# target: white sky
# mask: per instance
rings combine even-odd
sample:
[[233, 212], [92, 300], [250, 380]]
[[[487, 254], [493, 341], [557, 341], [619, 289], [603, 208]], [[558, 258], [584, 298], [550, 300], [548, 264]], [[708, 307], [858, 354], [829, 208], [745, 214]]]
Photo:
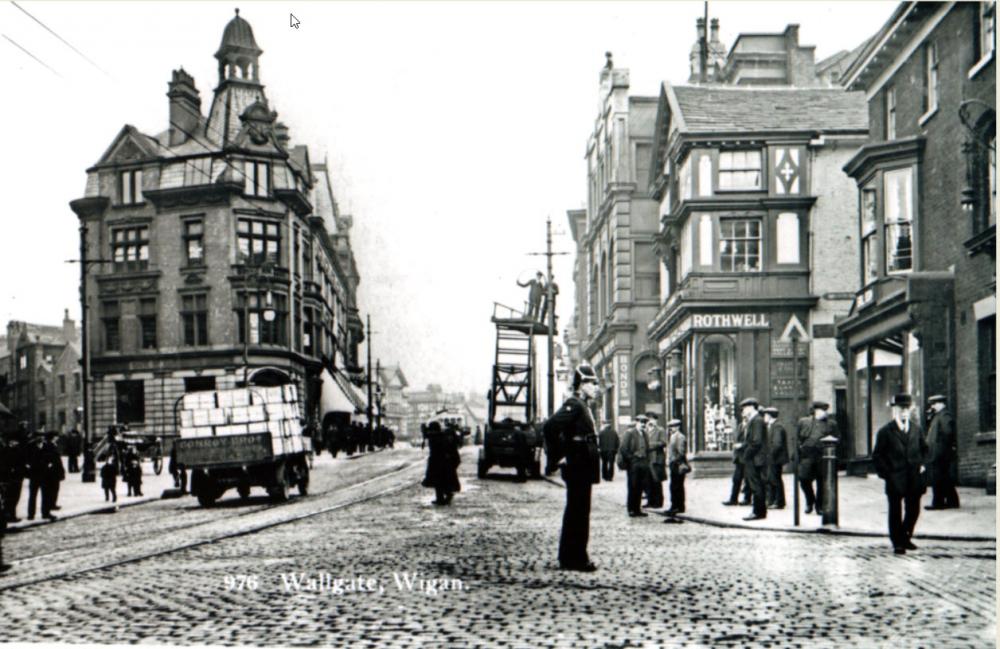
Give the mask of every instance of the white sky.
[[[7, 1], [0, 8], [0, 82], [5, 138], [0, 163], [4, 204], [0, 233], [0, 324], [12, 319], [57, 324], [65, 307], [78, 319], [78, 266], [63, 262], [78, 256], [77, 222], [67, 203], [83, 195], [86, 168], [95, 163], [125, 122], [153, 135], [167, 128], [167, 84], [172, 70], [182, 66], [195, 77], [206, 115], [217, 79], [215, 52], [237, 5], [262, 49], [261, 77], [273, 109], [290, 128], [293, 143], [308, 144], [314, 162], [328, 156], [339, 205], [356, 218], [352, 239], [362, 278], [358, 303], [363, 316], [371, 311], [375, 332], [373, 352], [384, 364], [398, 362], [415, 388], [437, 381], [447, 389], [485, 391], [490, 377], [495, 332], [489, 320], [493, 300], [519, 306], [525, 295], [513, 282], [544, 262], [525, 253], [544, 249], [545, 216], [553, 218], [556, 250], [572, 251], [565, 212], [585, 205], [584, 148], [597, 113], [598, 75], [609, 49], [617, 66], [631, 69], [631, 94], [656, 96], [661, 79], [684, 84], [702, 2], [385, 2], [234, 2], [95, 3], [18, 2], [105, 71], [99, 71]], [[722, 41], [729, 47], [739, 32], [781, 32], [788, 23], [800, 23], [800, 44], [816, 46], [816, 60], [855, 46], [878, 29], [897, 5], [893, 2], [796, 2], [710, 2], [710, 17], [720, 17]], [[556, 261], [561, 330], [572, 316], [572, 256]], [[10, 43], [11, 38], [57, 72], [51, 72]], [[289, 28], [289, 11], [301, 21], [299, 30]]]

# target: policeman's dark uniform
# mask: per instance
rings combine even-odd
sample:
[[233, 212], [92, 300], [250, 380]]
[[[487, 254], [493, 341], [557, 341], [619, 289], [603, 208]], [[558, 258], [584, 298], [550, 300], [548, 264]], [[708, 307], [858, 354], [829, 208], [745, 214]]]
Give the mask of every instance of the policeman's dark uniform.
[[[566, 486], [566, 503], [559, 549], [559, 564], [564, 569], [589, 571], [595, 569], [587, 553], [592, 486], [600, 482], [600, 471], [599, 452], [594, 422], [591, 412], [582, 398], [574, 395], [565, 401], [562, 407], [544, 423], [543, 432], [548, 448], [548, 474], [563, 458], [562, 476]], [[590, 380], [596, 380], [592, 369], [586, 368], [590, 372], [583, 375]], [[582, 368], [577, 370], [578, 376]]]

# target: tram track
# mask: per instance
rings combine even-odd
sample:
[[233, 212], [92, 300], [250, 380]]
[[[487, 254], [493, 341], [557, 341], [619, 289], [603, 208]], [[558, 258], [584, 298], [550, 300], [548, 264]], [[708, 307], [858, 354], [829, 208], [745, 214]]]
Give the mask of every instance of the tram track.
[[[127, 565], [258, 532], [343, 509], [407, 489], [420, 482], [424, 460], [419, 458], [401, 463], [395, 468], [350, 485], [332, 488], [317, 494], [283, 503], [266, 505], [250, 511], [173, 528], [166, 531], [166, 535], [182, 538], [164, 539], [162, 532], [154, 537], [139, 538], [132, 544], [105, 552], [103, 544], [91, 542], [86, 545], [67, 548], [14, 561], [14, 568], [0, 583], [0, 593], [55, 580], [73, 578], [80, 575]], [[49, 559], [86, 548], [96, 548], [90, 555], [74, 557], [75, 568], [63, 563], [53, 567], [51, 560], [43, 566], [38, 565], [41, 559]], [[393, 479], [401, 479], [396, 483], [369, 494], [365, 488], [379, 482]], [[337, 502], [320, 506], [320, 495], [335, 498]], [[206, 528], [192, 539], [183, 538], [198, 532], [199, 528]], [[246, 524], [231, 527], [241, 519], [246, 519]], [[343, 498], [360, 489], [360, 494]], [[267, 516], [277, 512], [287, 515]]]
[[[250, 516], [292, 504], [315, 499], [331, 493], [354, 487], [358, 483], [334, 484], [322, 491], [310, 492], [306, 497], [298, 496], [283, 502], [272, 502], [265, 496], [252, 497], [246, 501], [226, 500], [209, 509], [187, 501], [165, 511], [161, 508], [143, 511], [132, 509], [127, 513], [133, 518], [126, 523], [129, 531], [141, 532], [151, 522], [162, 520], [165, 514], [201, 515], [200, 519], [154, 530], [158, 534], [176, 533], [225, 520]], [[106, 540], [120, 540], [123, 531], [120, 526], [101, 529], [95, 539], [95, 530], [89, 526], [84, 527], [88, 517], [103, 517], [111, 515], [102, 511], [66, 520], [80, 529], [77, 537], [87, 538], [85, 542], [75, 544], [68, 547], [61, 545], [58, 549], [31, 554], [14, 560], [13, 565], [17, 566], [82, 550]], [[158, 500], [138, 505], [153, 505], [164, 502]], [[409, 466], [405, 463], [397, 466], [393, 471]], [[219, 518], [219, 512], [228, 514]]]

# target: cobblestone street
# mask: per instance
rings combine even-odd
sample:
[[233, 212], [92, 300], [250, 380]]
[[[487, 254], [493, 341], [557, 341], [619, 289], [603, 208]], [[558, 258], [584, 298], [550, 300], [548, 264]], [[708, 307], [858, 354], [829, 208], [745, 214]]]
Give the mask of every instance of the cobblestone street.
[[548, 481], [519, 484], [504, 478], [476, 481], [472, 448], [463, 455], [463, 490], [450, 508], [433, 507], [431, 492], [418, 486], [422, 471], [420, 450], [399, 449], [354, 460], [333, 462], [314, 471], [314, 495], [274, 508], [262, 500], [201, 511], [188, 499], [138, 506], [114, 515], [89, 516], [6, 537], [5, 547], [16, 569], [0, 583], [0, 636], [8, 641], [193, 644], [488, 647], [757, 646], [993, 646], [995, 642], [995, 544], [927, 542], [905, 557], [893, 556], [887, 540], [722, 529], [694, 524], [664, 525], [660, 516], [631, 520], [606, 484], [595, 489], [590, 553], [601, 570], [591, 575], [555, 570], [563, 491]]

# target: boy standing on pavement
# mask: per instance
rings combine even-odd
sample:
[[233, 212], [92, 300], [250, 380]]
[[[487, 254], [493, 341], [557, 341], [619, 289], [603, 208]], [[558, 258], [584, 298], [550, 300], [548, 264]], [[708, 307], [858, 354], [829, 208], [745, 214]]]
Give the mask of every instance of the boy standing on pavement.
[[784, 486], [782, 478], [783, 465], [788, 462], [787, 441], [787, 434], [785, 428], [778, 419], [779, 413], [778, 408], [768, 407], [762, 410], [767, 431], [769, 447], [767, 470], [767, 508], [784, 509], [786, 504]]
[[668, 455], [668, 464], [670, 476], [670, 484], [671, 507], [666, 513], [671, 515], [685, 512], [685, 493], [684, 482], [687, 474], [690, 470], [686, 457], [686, 439], [680, 428], [682, 422], [678, 419], [673, 419], [668, 422], [668, 428], [670, 435], [667, 449]]
[[918, 549], [911, 541], [920, 509], [920, 499], [925, 490], [924, 464], [928, 454], [928, 448], [920, 427], [910, 414], [912, 399], [909, 394], [896, 394], [891, 401], [893, 419], [878, 430], [872, 460], [878, 476], [885, 481], [885, 491], [888, 502], [888, 532], [896, 554], [905, 554], [907, 550]]

